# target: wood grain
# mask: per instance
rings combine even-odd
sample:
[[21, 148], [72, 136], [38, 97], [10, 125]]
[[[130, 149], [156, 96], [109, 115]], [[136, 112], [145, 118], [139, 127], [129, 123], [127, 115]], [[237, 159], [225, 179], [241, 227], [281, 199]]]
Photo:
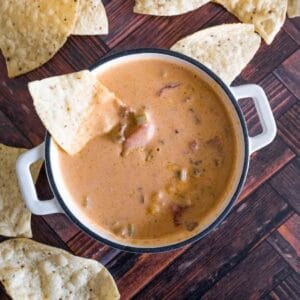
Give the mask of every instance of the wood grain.
[[285, 23], [284, 25], [284, 29], [290, 36], [292, 38], [300, 45], [300, 18], [296, 18], [290, 19], [288, 18]]
[[280, 118], [279, 119], [278, 126], [279, 130], [279, 134], [292, 149], [299, 155], [300, 153], [300, 130], [299, 132], [300, 124], [300, 120], [299, 116], [300, 112], [300, 103], [299, 101]]
[[[294, 53], [294, 54], [290, 56], [274, 71], [275, 75], [279, 78], [290, 91], [300, 100], [300, 88], [298, 80], [299, 80], [300, 76], [300, 50], [299, 50]], [[299, 34], [300, 36], [300, 31]]]
[[291, 160], [296, 156], [287, 146], [279, 136], [272, 142], [272, 144], [257, 152], [252, 155], [251, 158], [249, 171], [245, 185], [245, 186], [239, 199], [239, 202], [249, 195], [256, 189], [264, 182], [266, 181], [283, 167]]
[[30, 142], [16, 127], [6, 116], [3, 112], [0, 111], [0, 143], [15, 147], [31, 148], [31, 144]]
[[[140, 299], [197, 299], [201, 297], [205, 299], [300, 299], [299, 256], [299, 223], [300, 203], [299, 199], [300, 165], [299, 157], [300, 141], [299, 105], [300, 69], [300, 18], [288, 19], [272, 45], [268, 46], [263, 42], [257, 54], [233, 84], [257, 83], [265, 89], [279, 128], [278, 135], [272, 144], [252, 155], [248, 178], [242, 194], [232, 212], [219, 228], [202, 240], [186, 247], [169, 253], [139, 255], [120, 251], [100, 243], [94, 240], [78, 228], [64, 215], [54, 215], [32, 218], [34, 238], [41, 242], [66, 249], [77, 255], [95, 259], [105, 264], [116, 278], [123, 299], [135, 298]], [[109, 19], [110, 35], [86, 37], [74, 36], [70, 37], [64, 47], [48, 63], [34, 71], [14, 79], [8, 79], [3, 58], [0, 54], [0, 142], [13, 146], [31, 148], [43, 141], [45, 130], [35, 112], [27, 87], [29, 81], [80, 70], [87, 68], [104, 56], [117, 51], [143, 47], [158, 47], [167, 49], [180, 39], [201, 29], [224, 23], [234, 23], [239, 21], [220, 6], [211, 3], [191, 13], [173, 17], [156, 17], [132, 14], [134, 0], [104, 0]], [[258, 134], [261, 127], [251, 100], [247, 100], [241, 104], [248, 124], [250, 135]], [[40, 175], [37, 185], [39, 196], [43, 199], [49, 199], [51, 195], [44, 169]], [[8, 299], [5, 294], [0, 287], [0, 299]]]
[[282, 257], [295, 271], [295, 272], [299, 273], [300, 271], [300, 265], [299, 254], [297, 254], [296, 250], [289, 244], [285, 238], [287, 237], [283, 235], [278, 231], [275, 231], [268, 239], [268, 241], [273, 247]]
[[[298, 257], [300, 258], [300, 216], [296, 214], [294, 214], [291, 218], [286, 221], [283, 225], [278, 228], [279, 233], [284, 237], [295, 251]], [[300, 272], [300, 267], [299, 270]]]
[[109, 247], [103, 244], [96, 241], [83, 232], [80, 232], [70, 240], [68, 241], [68, 245], [71, 250], [81, 256], [92, 258], [97, 260], [103, 263], [104, 264], [106, 264], [120, 253], [120, 251]]
[[269, 294], [264, 297], [265, 300], [279, 300], [277, 299], [286, 300], [298, 300], [300, 297], [300, 275], [295, 273], [293, 273], [286, 278], [281, 281]]
[[[137, 294], [137, 299], [148, 299], [155, 297], [162, 299], [188, 298], [196, 292], [198, 299], [214, 286], [217, 281], [218, 281], [237, 265], [248, 255], [252, 248], [256, 247], [266, 236], [271, 230], [279, 225], [290, 215], [290, 211], [286, 203], [281, 199], [277, 195], [270, 186], [264, 185], [250, 196], [244, 202], [239, 204], [219, 228], [204, 239], [194, 244], [146, 286], [141, 292]], [[232, 236], [237, 237], [232, 240]]]
[[299, 184], [300, 180], [300, 158], [297, 157], [278, 173], [270, 182], [270, 183], [277, 192], [296, 210], [299, 215], [300, 212], [300, 188]]
[[[210, 299], [258, 299], [264, 295], [268, 291], [272, 290], [280, 279], [286, 277], [290, 271], [287, 264], [285, 262], [271, 247], [266, 241], [256, 249], [240, 264], [231, 272], [221, 280], [209, 291], [204, 295], [203, 299], [207, 300]], [[193, 299], [197, 298], [197, 292], [195, 292]]]
[[114, 47], [113, 51], [118, 51], [131, 48], [155, 47], [162, 48], [169, 48], [176, 42], [183, 37], [196, 31], [197, 31], [215, 15], [222, 10], [220, 7], [214, 4], [207, 4], [202, 8], [191, 13], [173, 17], [147, 17], [146, 21], [134, 31], [127, 36], [123, 41]]

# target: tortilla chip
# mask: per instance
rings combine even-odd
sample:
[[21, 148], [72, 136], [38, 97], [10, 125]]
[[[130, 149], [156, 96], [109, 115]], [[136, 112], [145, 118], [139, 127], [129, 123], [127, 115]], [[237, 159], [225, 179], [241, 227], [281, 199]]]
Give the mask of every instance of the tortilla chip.
[[205, 65], [213, 71], [226, 83], [230, 85], [232, 82], [241, 72], [253, 57], [259, 48], [261, 40], [259, 36], [254, 31], [254, 26], [249, 24], [226, 24], [209, 28], [198, 32], [187, 37], [181, 40], [174, 45], [171, 50], [176, 51], [191, 57]]
[[254, 24], [256, 30], [261, 36], [267, 44], [271, 44], [278, 32], [279, 32], [285, 21], [287, 9], [287, 0], [213, 0], [217, 3], [220, 4], [226, 8], [230, 12], [243, 22], [246, 23]]
[[108, 21], [105, 9], [103, 5], [101, 0], [79, 0], [79, 10], [75, 25], [73, 29], [72, 34], [77, 35], [93, 35], [108, 34]]
[[0, 280], [8, 293], [14, 300], [23, 299], [37, 300], [44, 299], [99, 299], [103, 300], [107, 299], [111, 300], [120, 298], [119, 292], [115, 282], [111, 275], [105, 267], [98, 262], [93, 260], [74, 256], [63, 250], [38, 243], [28, 239], [13, 239], [0, 243]]
[[136, 0], [134, 11], [135, 13], [152, 15], [159, 16], [170, 16], [183, 14], [196, 9], [211, 1], [209, 0], [154, 0]]
[[63, 46], [75, 23], [76, 16], [78, 5], [78, 1], [74, 0], [46, 0], [48, 1], [40, 0], [31, 1], [25, 0], [0, 0], [0, 46], [6, 61], [9, 77], [14, 77], [32, 70], [42, 65], [50, 59]]
[[71, 74], [53, 77], [42, 80], [29, 83], [29, 90], [33, 98], [36, 111], [47, 129], [55, 140], [68, 154], [73, 155], [80, 151], [90, 140], [97, 136], [108, 132], [120, 121], [120, 113], [121, 101], [103, 85], [93, 73], [86, 70]]
[[289, 18], [299, 17], [300, 15], [300, 1], [298, 0], [288, 0], [288, 14]]
[[[10, 147], [0, 144], [0, 216], [0, 235], [4, 236], [15, 237], [19, 236], [26, 237], [32, 237], [31, 226], [31, 213], [25, 206], [19, 188], [16, 172], [16, 161], [19, 155], [27, 150], [23, 149]], [[32, 170], [34, 179], [37, 179], [41, 164], [34, 165]]]

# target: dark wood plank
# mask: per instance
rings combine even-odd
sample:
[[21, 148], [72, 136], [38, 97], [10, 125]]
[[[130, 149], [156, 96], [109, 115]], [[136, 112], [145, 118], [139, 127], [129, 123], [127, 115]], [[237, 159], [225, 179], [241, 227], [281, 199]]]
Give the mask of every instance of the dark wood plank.
[[36, 241], [56, 247], [61, 248], [65, 250], [70, 251], [69, 247], [63, 242], [60, 238], [50, 227], [44, 220], [42, 217], [33, 215], [32, 217], [31, 224], [32, 222], [33, 239]]
[[242, 73], [238, 82], [236, 83], [246, 83], [244, 82], [258, 83], [284, 61], [288, 57], [292, 54], [297, 50], [299, 46], [297, 44], [286, 32], [282, 30], [278, 34], [274, 41], [271, 45], [266, 45], [263, 41], [259, 50], [253, 59], [248, 65]]
[[6, 116], [3, 112], [0, 111], [0, 143], [5, 144], [9, 146], [20, 147], [27, 148], [31, 148], [31, 144], [29, 140], [20, 132]]
[[[274, 73], [293, 94], [299, 99], [300, 99], [300, 49], [294, 53], [290, 56], [276, 69], [275, 69]], [[299, 37], [300, 35], [300, 30], [299, 32]]]
[[83, 232], [79, 232], [78, 234], [68, 241], [68, 247], [77, 255], [89, 258], [92, 258], [101, 262], [105, 265], [107, 264], [120, 253], [120, 250], [115, 249], [98, 242]]
[[[15, 126], [28, 138], [31, 143], [35, 145], [39, 144], [42, 140], [44, 135], [44, 129], [40, 121], [34, 112], [32, 101], [27, 90], [27, 83], [28, 81], [25, 76], [22, 76], [13, 80], [8, 79], [6, 75], [6, 71], [2, 71], [4, 72], [0, 72], [0, 110], [11, 120], [13, 120]], [[6, 70], [5, 64], [2, 56], [0, 55], [0, 70]]]
[[279, 134], [290, 147], [299, 155], [300, 153], [300, 130], [299, 132], [300, 124], [300, 117], [299, 119], [300, 111], [300, 103], [299, 101], [283, 115], [279, 118], [278, 124]]
[[51, 215], [43, 216], [43, 218], [48, 225], [53, 229], [62, 240], [66, 243], [71, 239], [77, 234], [81, 231], [80, 230], [66, 215], [62, 214], [53, 214], [55, 215]]
[[292, 38], [300, 45], [300, 18], [291, 18], [293, 19], [288, 18], [287, 19], [284, 25], [284, 29], [290, 36]]
[[299, 273], [300, 271], [300, 264], [299, 255], [296, 251], [286, 240], [278, 231], [275, 231], [268, 239], [268, 241], [273, 247], [282, 257], [295, 271]]
[[[165, 253], [139, 255], [131, 253], [127, 253], [123, 252], [107, 266], [109, 269], [118, 280], [117, 281], [118, 286], [124, 299], [128, 299], [130, 298], [139, 291], [141, 287], [145, 286], [155, 275], [159, 273], [165, 268], [177, 257], [183, 253], [190, 246], [186, 246], [186, 247], [173, 251]], [[127, 288], [130, 286], [130, 289]]]
[[278, 230], [271, 235], [268, 239], [270, 243], [274, 248], [290, 265], [295, 271], [300, 274], [300, 215], [295, 214], [277, 229]]
[[134, 31], [127, 36], [126, 39], [121, 42], [115, 47], [113, 51], [116, 51], [128, 49], [146, 47], [150, 47], [169, 48], [176, 42], [183, 37], [197, 31], [214, 16], [222, 10], [221, 6], [210, 3], [195, 11], [184, 15], [172, 17], [147, 17], [145, 22]]
[[266, 300], [279, 300], [277, 299], [284, 300], [299, 300], [300, 298], [300, 275], [295, 273], [293, 273], [279, 283], [266, 297], [263, 298]]
[[294, 215], [278, 228], [279, 233], [280, 233], [295, 251], [299, 259], [300, 257], [300, 217], [298, 214], [294, 214]]
[[300, 180], [300, 158], [298, 157], [291, 162], [275, 176], [271, 179], [270, 183], [273, 187], [300, 215], [300, 188], [299, 184]]
[[[279, 280], [286, 277], [290, 272], [288, 265], [285, 262], [271, 247], [267, 242], [262, 244], [231, 272], [218, 282], [216, 284], [213, 288], [206, 293], [202, 299], [258, 299], [274, 288]], [[198, 296], [196, 292], [194, 296]]]
[[245, 186], [239, 199], [239, 202], [249, 195], [263, 183], [269, 179], [273, 175], [295, 157], [295, 155], [287, 146], [278, 135], [277, 138], [270, 145], [259, 151], [255, 153], [251, 156], [250, 167]]
[[[134, 278], [130, 270], [120, 278], [116, 277], [123, 296], [128, 297], [142, 287], [143, 282], [148, 284], [146, 287], [137, 294], [137, 298], [146, 299], [153, 297], [160, 299], [163, 298], [174, 298], [181, 299], [188, 296], [197, 290], [203, 295], [219, 280], [235, 266], [248, 255], [251, 250], [275, 228], [285, 221], [291, 213], [286, 203], [266, 184], [236, 207], [220, 227], [205, 238], [191, 246], [170, 265], [157, 275], [153, 266], [150, 284], [149, 281], [149, 276], [142, 277], [142, 271], [139, 271], [140, 277], [133, 282], [129, 290], [122, 282], [128, 282], [127, 276]], [[134, 266], [135, 270], [142, 269], [147, 273], [146, 268], [151, 268], [151, 257], [149, 257], [149, 262], [146, 263], [142, 258], [143, 264]], [[112, 273], [114, 274], [118, 271], [111, 268]], [[155, 267], [159, 268], [156, 260]], [[138, 281], [139, 287], [134, 283]]]
[[113, 48], [139, 27], [142, 27], [144, 22], [150, 17], [139, 15], [133, 13], [133, 1], [109, 1], [106, 6], [106, 9], [109, 21], [109, 25], [110, 31], [108, 35], [103, 37], [103, 40], [109, 48]]

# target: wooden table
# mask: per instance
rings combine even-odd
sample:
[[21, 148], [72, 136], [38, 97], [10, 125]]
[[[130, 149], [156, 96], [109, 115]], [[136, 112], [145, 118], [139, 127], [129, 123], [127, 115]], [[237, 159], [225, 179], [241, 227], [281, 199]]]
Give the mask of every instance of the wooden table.
[[[274, 142], [269, 146], [253, 155], [246, 185], [233, 211], [218, 229], [199, 242], [179, 250], [168, 253], [139, 255], [123, 252], [98, 243], [76, 227], [63, 215], [53, 215], [42, 217], [33, 216], [32, 223], [35, 240], [67, 249], [74, 254], [98, 260], [105, 264], [116, 279], [124, 300], [133, 297], [141, 299], [160, 298], [173, 299], [200, 299], [245, 299], [249, 298], [300, 299], [300, 216], [300, 133], [300, 18], [287, 20], [284, 27], [270, 47], [263, 44], [255, 57], [234, 84], [256, 83], [262, 86], [266, 92], [277, 120], [278, 134]], [[136, 15], [132, 13], [133, 1], [126, 0], [110, 0], [105, 1], [110, 23], [110, 35], [103, 37], [71, 37], [61, 51], [46, 65], [24, 76], [11, 80], [7, 78], [5, 65], [1, 56], [0, 63], [0, 142], [10, 145], [30, 148], [43, 142], [44, 129], [33, 109], [32, 101], [27, 90], [27, 82], [34, 80], [87, 68], [97, 60], [107, 54], [115, 51], [140, 47], [153, 47], [168, 48], [179, 39], [200, 29], [226, 22], [238, 21], [218, 5], [209, 4], [195, 12], [171, 18]], [[251, 133], [256, 133], [261, 129], [251, 101], [245, 100], [242, 105]], [[49, 194], [45, 174], [41, 174], [38, 184], [40, 193], [45, 199]], [[0, 294], [1, 298], [6, 298], [3, 290]]]

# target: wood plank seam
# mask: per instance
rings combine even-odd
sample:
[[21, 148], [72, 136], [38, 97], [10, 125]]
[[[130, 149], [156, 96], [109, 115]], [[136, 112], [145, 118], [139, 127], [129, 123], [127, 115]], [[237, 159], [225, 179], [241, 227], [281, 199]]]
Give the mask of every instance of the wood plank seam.
[[[271, 176], [268, 180], [269, 181], [270, 179], [270, 181], [277, 175], [290, 164], [292, 164], [296, 163], [296, 162], [299, 158], [299, 156], [295, 154], [295, 156], [289, 161], [277, 172]], [[293, 210], [294, 210], [297, 215], [298, 213], [289, 203], [288, 199], [283, 195], [278, 192], [277, 189], [276, 190], [270, 182], [270, 185], [272, 188], [277, 194], [278, 195], [289, 205], [290, 205]]]
[[[252, 253], [263, 243], [267, 241], [267, 239], [270, 235], [273, 232], [282, 224], [287, 220], [285, 220], [276, 228], [274, 228], [266, 235], [262, 238], [256, 243], [252, 246], [251, 244], [242, 251], [242, 255], [238, 255], [241, 257], [236, 262], [232, 268], [231, 266], [231, 262], [223, 266], [224, 267], [218, 270], [218, 274], [221, 276], [216, 281], [210, 285], [209, 284], [203, 294], [204, 295], [216, 285], [219, 281], [236, 268]], [[155, 277], [150, 280], [143, 286], [141, 286], [140, 290], [135, 293], [132, 298], [135, 298], [154, 278], [159, 276], [164, 270], [163, 268], [163, 270], [155, 275]], [[165, 267], [167, 267], [176, 261], [183, 253], [182, 253], [171, 262], [169, 262], [171, 263]], [[290, 215], [288, 218], [292, 217]], [[287, 276], [291, 274], [289, 272], [289, 274]], [[224, 273], [223, 271], [224, 268]]]
[[7, 118], [16, 129], [19, 134], [25, 139], [27, 140], [30, 145], [32, 145], [32, 147], [34, 146], [32, 142], [24, 133], [19, 127], [19, 126], [15, 124], [7, 114], [0, 109], [1, 113]]
[[[296, 290], [293, 290], [293, 293], [297, 295], [296, 296], [292, 294], [293, 298], [288, 297], [291, 295], [286, 295], [286, 293], [285, 292], [285, 296], [288, 296], [285, 299], [292, 300], [299, 300], [300, 296], [300, 284], [297, 285], [298, 281], [299, 283], [300, 281], [299, 279], [296, 283], [295, 277], [297, 277], [300, 275], [295, 272], [291, 272], [288, 276], [279, 282], [278, 283], [270, 292], [270, 293], [266, 295], [264, 292], [264, 295], [263, 300], [269, 300], [280, 299], [284, 299], [282, 296], [283, 295], [278, 295], [276, 290], [281, 286], [286, 283], [287, 280], [292, 277], [292, 281], [293, 279], [296, 286]], [[291, 288], [288, 284], [287, 288]], [[274, 295], [270, 295], [273, 293], [274, 293]]]
[[285, 84], [277, 73], [275, 72], [278, 66], [272, 71], [272, 73], [284, 86], [296, 99], [300, 100], [300, 98], [296, 96], [290, 88]]
[[41, 218], [45, 224], [46, 227], [47, 225], [47, 229], [52, 232], [54, 237], [55, 235], [55, 239], [59, 240], [59, 242], [66, 248], [64, 249], [68, 249], [68, 251], [75, 255], [70, 249], [65, 241], [63, 241], [60, 237], [48, 224], [43, 218]]
[[104, 55], [106, 55], [106, 53], [107, 53], [111, 50], [109, 46], [104, 42], [102, 38], [99, 38], [100, 42], [102, 45], [104, 49], [102, 50], [105, 50], [105, 54]]
[[[111, 48], [106, 44], [106, 46], [111, 50], [107, 53], [112, 53], [114, 49], [118, 47], [125, 39], [130, 38], [130, 36], [137, 32], [141, 28], [143, 24], [147, 23], [149, 19], [146, 19], [141, 23], [142, 25], [138, 27], [132, 31], [131, 31], [129, 35], [127, 35]], [[216, 14], [212, 15], [200, 28], [195, 31], [195, 32], [202, 29], [205, 29], [207, 24], [214, 18], [218, 16], [218, 15], [222, 15], [224, 13], [223, 9], [222, 11], [216, 12]], [[132, 49], [130, 46], [127, 50]]]
[[[297, 43], [300, 47], [300, 39], [295, 38], [295, 36], [289, 30], [291, 25], [293, 30], [294, 28], [296, 32], [297, 30], [297, 29], [293, 22], [293, 19], [287, 18], [287, 19], [284, 25], [283, 30]], [[299, 33], [300, 33], [300, 32], [298, 29]]]
[[[293, 214], [288, 204], [286, 208], [277, 215], [274, 219], [272, 223], [276, 223], [276, 220], [280, 220], [279, 221], [277, 226], [273, 226], [273, 224], [267, 224], [266, 228], [267, 227], [271, 228], [266, 232], [268, 233], [256, 241], [255, 240], [250, 243], [240, 252], [241, 254], [236, 264], [232, 268], [230, 262], [226, 264], [220, 269], [218, 270], [218, 274], [221, 274], [221, 277], [216, 280], [211, 286], [207, 287], [207, 291], [213, 287], [217, 282], [236, 267], [243, 261], [247, 258], [248, 255], [254, 251], [261, 244], [276, 230], [291, 217]], [[144, 285], [140, 287], [140, 289], [134, 294], [133, 298], [141, 292], [153, 279], [158, 277], [165, 269], [179, 259], [181, 255], [183, 255], [186, 250], [193, 245], [189, 245], [189, 246], [185, 251], [181, 253], [162, 270], [159, 272]], [[230, 270], [226, 270], [227, 267]]]

